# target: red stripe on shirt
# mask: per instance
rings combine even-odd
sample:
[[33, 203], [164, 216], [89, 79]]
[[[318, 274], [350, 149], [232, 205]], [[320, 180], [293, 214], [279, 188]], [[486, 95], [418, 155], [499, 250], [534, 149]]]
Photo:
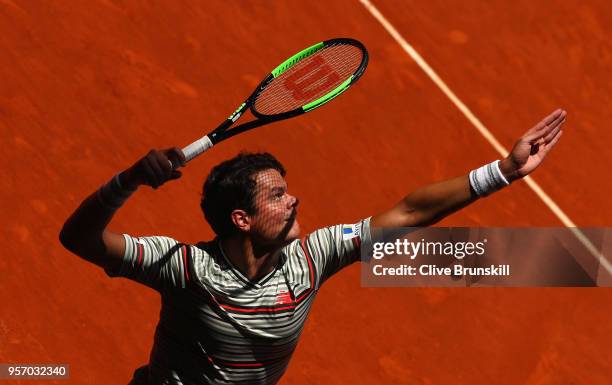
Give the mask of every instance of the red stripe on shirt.
[[189, 277], [188, 266], [187, 253], [187, 249], [185, 245], [184, 244], [182, 248], [183, 252], [182, 256], [183, 262], [183, 268], [185, 277], [185, 281], [187, 282], [191, 279]]
[[258, 312], [276, 312], [284, 310], [294, 309], [297, 305], [291, 305], [279, 307], [274, 306], [270, 307], [247, 308], [236, 307], [228, 305], [220, 304], [221, 307], [225, 309], [247, 313]]
[[352, 259], [356, 260], [360, 259], [360, 246], [361, 240], [360, 242], [360, 237], [356, 237], [351, 239], [354, 247], [354, 249], [352, 253]]
[[136, 267], [140, 267], [142, 265], [143, 257], [143, 246], [141, 243], [137, 243], [138, 245], [137, 250], [138, 248], [138, 255], [137, 262], [138, 266]]

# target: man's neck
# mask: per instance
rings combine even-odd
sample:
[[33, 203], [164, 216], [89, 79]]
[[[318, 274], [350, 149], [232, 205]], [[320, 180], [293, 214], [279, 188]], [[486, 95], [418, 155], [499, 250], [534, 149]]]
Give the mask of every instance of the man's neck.
[[230, 261], [245, 277], [251, 281], [257, 281], [272, 271], [276, 267], [280, 253], [281, 248], [269, 249], [256, 247], [250, 237], [238, 236], [222, 239], [220, 241], [221, 247], [226, 256]]

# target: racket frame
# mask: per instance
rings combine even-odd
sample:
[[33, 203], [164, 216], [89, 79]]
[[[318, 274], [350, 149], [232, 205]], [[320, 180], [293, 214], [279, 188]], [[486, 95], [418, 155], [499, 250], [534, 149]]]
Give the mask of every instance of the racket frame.
[[[345, 91], [362, 76], [367, 66], [369, 57], [365, 46], [357, 40], [349, 38], [336, 38], [323, 41], [313, 45], [293, 55], [278, 66], [265, 78], [260, 83], [253, 92], [231, 115], [216, 128], [203, 137], [182, 149], [187, 161], [191, 160], [216, 144], [233, 136], [263, 125], [297, 116], [322, 106]], [[265, 90], [269, 83], [300, 61], [327, 47], [341, 44], [346, 44], [354, 46], [360, 49], [363, 55], [360, 65], [352, 75], [333, 90], [313, 101], [297, 108], [282, 113], [269, 115], [259, 113], [254, 107], [254, 102], [261, 93]], [[248, 108], [256, 119], [239, 125], [228, 130], [244, 113]]]

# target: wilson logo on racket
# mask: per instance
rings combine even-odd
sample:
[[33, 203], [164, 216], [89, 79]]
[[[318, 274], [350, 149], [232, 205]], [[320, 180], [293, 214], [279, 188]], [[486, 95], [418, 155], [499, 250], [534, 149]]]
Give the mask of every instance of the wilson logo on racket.
[[[339, 83], [340, 79], [340, 75], [335, 72], [331, 68], [319, 54], [311, 59], [309, 63], [285, 79], [283, 84], [288, 90], [292, 91], [292, 95], [295, 99], [300, 100], [308, 99], [324, 90], [334, 84]], [[316, 83], [320, 83], [316, 87], [308, 89]], [[319, 82], [323, 79], [326, 79], [322, 82]]]

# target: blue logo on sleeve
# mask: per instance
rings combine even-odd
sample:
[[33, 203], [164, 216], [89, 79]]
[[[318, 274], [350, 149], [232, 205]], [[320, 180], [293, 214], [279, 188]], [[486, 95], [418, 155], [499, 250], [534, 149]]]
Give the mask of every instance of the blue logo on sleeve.
[[342, 228], [342, 239], [344, 240], [348, 240], [353, 238], [360, 237], [360, 232], [361, 228], [360, 224], [353, 224], [351, 225], [343, 225]]

